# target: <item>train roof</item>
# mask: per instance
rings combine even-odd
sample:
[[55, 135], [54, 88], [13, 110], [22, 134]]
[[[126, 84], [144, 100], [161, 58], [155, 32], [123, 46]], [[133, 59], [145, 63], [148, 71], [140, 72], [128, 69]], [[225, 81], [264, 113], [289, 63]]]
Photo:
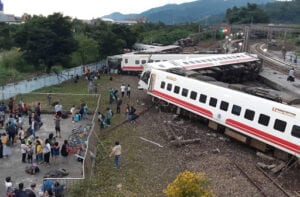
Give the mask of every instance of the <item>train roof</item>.
[[251, 62], [255, 61], [259, 61], [259, 59], [256, 55], [252, 54], [244, 53], [236, 53], [232, 54], [216, 54], [209, 56], [204, 56], [195, 58], [191, 58], [181, 59], [169, 61], [153, 63], [149, 63], [145, 65], [146, 70], [147, 69], [151, 68], [164, 70], [172, 68], [182, 68], [186, 70], [193, 70], [203, 68], [213, 67], [227, 65], [241, 63]]

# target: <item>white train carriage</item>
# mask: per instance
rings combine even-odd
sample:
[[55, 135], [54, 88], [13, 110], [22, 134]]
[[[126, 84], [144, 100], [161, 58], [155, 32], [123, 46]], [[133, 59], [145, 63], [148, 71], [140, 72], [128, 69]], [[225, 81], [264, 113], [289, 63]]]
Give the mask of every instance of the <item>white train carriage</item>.
[[225, 126], [242, 134], [265, 143], [300, 158], [300, 109], [295, 107], [290, 106], [257, 97], [244, 93], [214, 85], [195, 79], [182, 76], [161, 70], [153, 69], [149, 77], [147, 93], [153, 96], [211, 120]]
[[130, 71], [139, 72], [143, 71], [144, 67], [144, 65], [148, 63], [159, 62], [168, 61], [170, 60], [187, 59], [206, 56], [210, 56], [212, 55], [202, 54], [141, 54], [130, 53], [126, 54], [123, 54], [121, 60], [121, 70], [124, 71]]
[[143, 71], [141, 75], [141, 79], [138, 83], [138, 89], [147, 89], [147, 80], [152, 69], [156, 69], [165, 70], [173, 68], [182, 68], [186, 70], [194, 70], [212, 67], [224, 66], [233, 64], [237, 64], [252, 63], [256, 64], [261, 65], [260, 59], [254, 54], [242, 53], [237, 53], [233, 54], [216, 54], [199, 57], [183, 59], [178, 59], [170, 61], [153, 63], [148, 63], [144, 65], [144, 67]]

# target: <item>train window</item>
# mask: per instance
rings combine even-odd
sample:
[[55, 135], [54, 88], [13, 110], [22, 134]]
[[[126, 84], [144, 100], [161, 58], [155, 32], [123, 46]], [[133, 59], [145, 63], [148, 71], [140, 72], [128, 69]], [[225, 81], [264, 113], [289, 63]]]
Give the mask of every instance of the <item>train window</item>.
[[247, 109], [246, 110], [244, 116], [244, 118], [252, 121], [254, 118], [255, 112], [251, 110]]
[[206, 60], [202, 60], [202, 62], [208, 62]]
[[229, 103], [224, 101], [221, 101], [220, 108], [221, 110], [226, 111], [228, 110]]
[[167, 86], [167, 90], [170, 91], [172, 90], [172, 84], [168, 83]]
[[286, 122], [278, 119], [276, 119], [274, 125], [274, 129], [279, 131], [284, 132], [287, 124]]
[[155, 62], [154, 61], [150, 59], [148, 62], [151, 63]]
[[160, 62], [160, 60], [155, 60], [155, 62]]
[[179, 86], [175, 86], [174, 91], [174, 93], [178, 94], [180, 91], [180, 87]]
[[196, 100], [197, 94], [195, 91], [191, 91], [190, 98], [194, 100]]
[[128, 59], [125, 59], [125, 64], [128, 64]]
[[192, 61], [188, 61], [190, 62], [189, 63], [194, 64], [196, 63]]
[[233, 105], [231, 112], [233, 114], [239, 116], [241, 112], [241, 107], [236, 105]]
[[187, 97], [188, 93], [188, 89], [184, 88], [182, 90], [182, 94], [181, 92], [182, 96]]
[[182, 62], [187, 65], [190, 63], [186, 62]]
[[145, 64], [146, 62], [146, 60], [142, 60], [141, 63], [141, 64]]
[[209, 103], [210, 106], [216, 107], [217, 103], [217, 99], [213, 97], [211, 97]]
[[268, 126], [270, 118], [269, 116], [262, 114], [260, 114], [259, 118], [258, 123], [263, 125]]
[[206, 103], [207, 96], [203, 94], [200, 94], [199, 102], [200, 101], [202, 103]]
[[198, 60], [194, 60], [196, 61], [195, 62], [200, 63], [202, 62]]
[[137, 65], [141, 63], [140, 62], [139, 60], [135, 60], [135, 64]]
[[164, 81], [162, 81], [160, 86], [162, 90], [163, 88], [164, 90], [166, 83]]
[[300, 138], [300, 126], [294, 125], [292, 128], [292, 133], [291, 131], [292, 136], [299, 138]]

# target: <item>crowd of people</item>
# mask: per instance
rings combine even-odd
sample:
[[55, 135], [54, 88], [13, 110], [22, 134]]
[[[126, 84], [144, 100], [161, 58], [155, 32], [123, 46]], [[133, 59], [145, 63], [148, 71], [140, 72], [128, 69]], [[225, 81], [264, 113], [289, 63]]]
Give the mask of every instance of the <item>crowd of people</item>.
[[[120, 88], [121, 96], [118, 95], [119, 90], [112, 88], [111, 87], [108, 91], [109, 99], [109, 104], [117, 103], [116, 104], [116, 112], [117, 114], [121, 113], [122, 106], [123, 102], [123, 100], [122, 100], [125, 96], [126, 95], [128, 99], [129, 102], [130, 100], [131, 92], [131, 88], [129, 83], [126, 87], [124, 83], [120, 85]], [[113, 112], [112, 108], [108, 107], [106, 110], [106, 113], [98, 112], [98, 119], [100, 127], [101, 128], [109, 127], [111, 124], [111, 119], [114, 113]], [[126, 120], [130, 121], [133, 124], [138, 117], [140, 115], [137, 113], [135, 108], [131, 105], [127, 104], [127, 105], [124, 111]]]
[[[32, 109], [32, 113], [29, 113], [29, 109], [23, 110], [24, 106], [22, 100], [19, 103], [17, 108], [14, 107], [14, 98], [10, 98], [7, 107], [3, 101], [0, 106], [1, 122], [1, 126], [4, 131], [0, 136], [0, 158], [8, 158], [12, 153], [12, 149], [20, 150], [20, 163], [24, 163], [24, 171], [31, 175], [39, 173], [41, 165], [45, 167], [50, 167], [50, 162], [55, 166], [59, 160], [58, 158], [60, 155], [65, 158], [68, 157], [68, 140], [64, 140], [64, 142], [61, 146], [56, 138], [61, 138], [60, 122], [62, 117], [62, 106], [58, 104], [55, 107], [55, 114], [53, 118], [54, 126], [57, 135], [50, 133], [47, 139], [43, 139], [37, 134], [42, 126], [43, 124], [41, 116], [41, 103], [38, 102]], [[54, 183], [52, 188], [46, 190], [41, 188], [36, 188], [36, 184], [31, 184], [31, 188], [24, 188], [24, 183], [19, 183], [17, 188], [12, 182], [9, 176], [5, 179], [6, 196], [24, 197], [41, 196], [60, 196], [57, 188], [60, 183]], [[28, 115], [28, 122], [24, 119]], [[40, 190], [40, 194], [35, 192]]]

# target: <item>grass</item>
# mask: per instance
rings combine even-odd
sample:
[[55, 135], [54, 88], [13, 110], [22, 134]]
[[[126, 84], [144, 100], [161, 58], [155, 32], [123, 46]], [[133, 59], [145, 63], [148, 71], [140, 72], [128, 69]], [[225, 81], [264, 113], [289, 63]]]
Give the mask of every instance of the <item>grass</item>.
[[[15, 97], [16, 105], [22, 99], [24, 103], [28, 104], [34, 111], [34, 106], [40, 101], [43, 111], [47, 111], [52, 112], [53, 108], [52, 103], [57, 102], [62, 103], [64, 111], [70, 112], [68, 111], [74, 104], [78, 109], [82, 100], [88, 105], [89, 112], [94, 112], [97, 102], [98, 97], [90, 95], [77, 95], [80, 94], [88, 94], [88, 80], [80, 79], [77, 84], [72, 81], [68, 81], [58, 85], [47, 87], [40, 89], [28, 94], [20, 94]], [[97, 81], [98, 87], [102, 84], [106, 84], [109, 80], [109, 76], [103, 76], [101, 79]], [[98, 90], [98, 94], [104, 94], [107, 90], [102, 89]], [[50, 94], [51, 98], [50, 103], [48, 99], [48, 94]], [[106, 102], [107, 98], [102, 98]]]

